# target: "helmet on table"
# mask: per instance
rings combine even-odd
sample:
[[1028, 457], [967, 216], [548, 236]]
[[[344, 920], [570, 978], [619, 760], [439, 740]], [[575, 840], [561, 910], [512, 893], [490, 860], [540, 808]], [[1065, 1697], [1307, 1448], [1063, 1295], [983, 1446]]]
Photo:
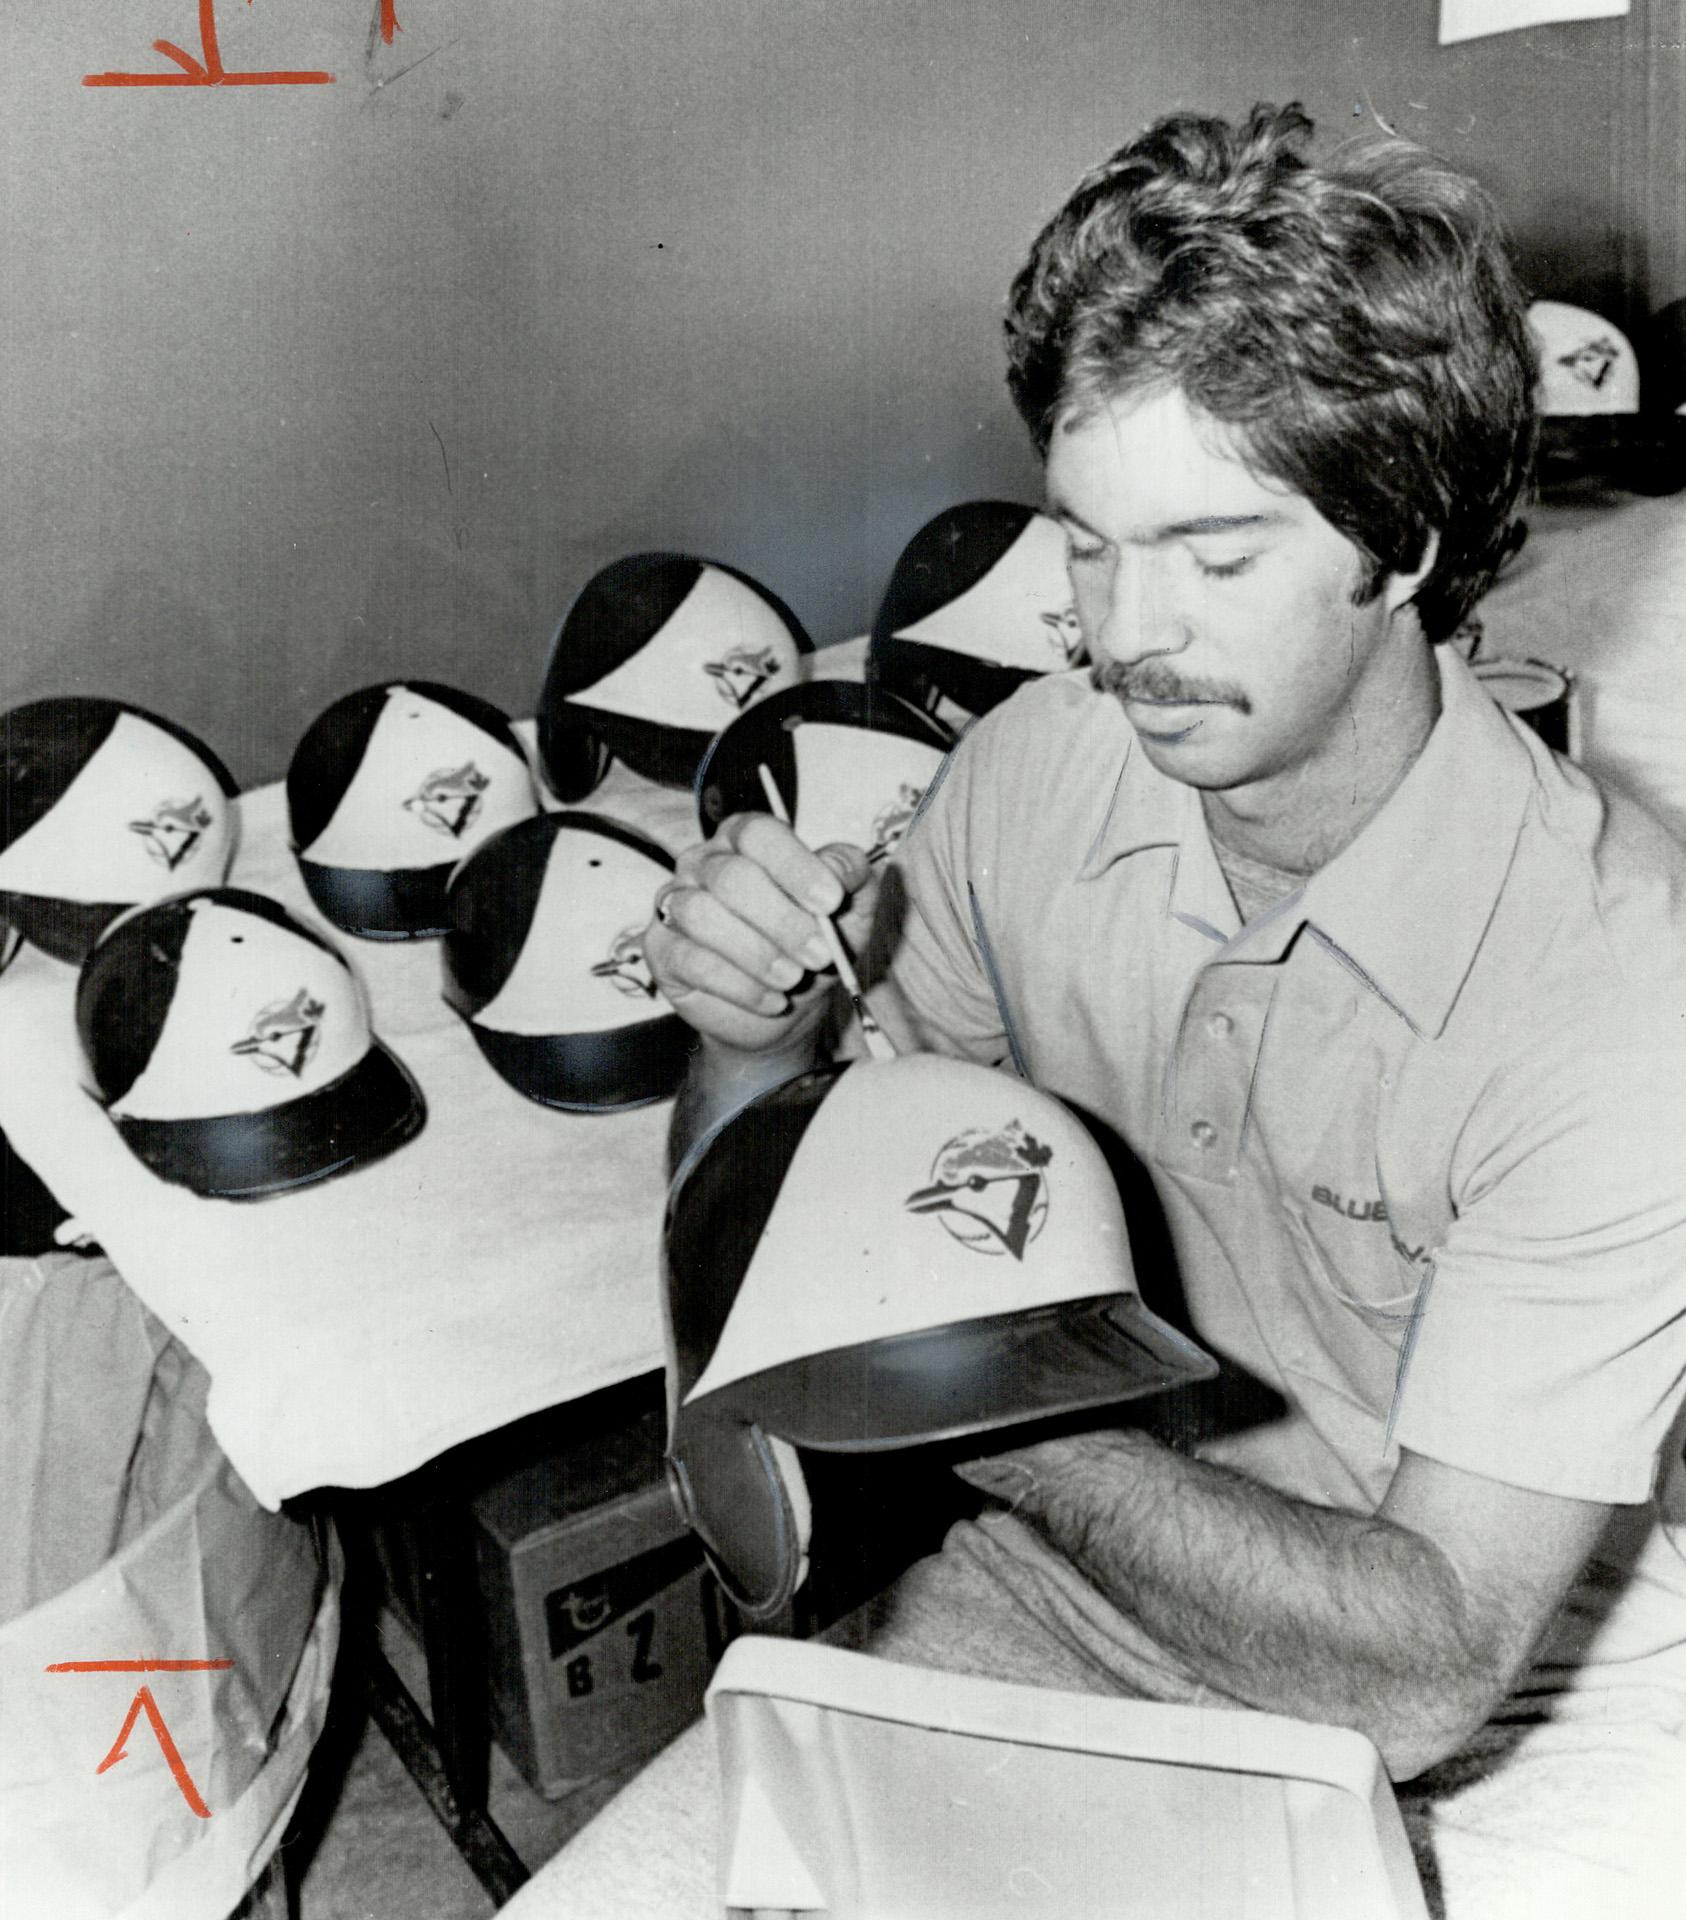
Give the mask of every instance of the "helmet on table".
[[817, 680], [777, 693], [731, 724], [714, 743], [697, 774], [698, 821], [706, 838], [732, 813], [769, 809], [758, 768], [767, 766], [789, 810], [794, 831], [812, 848], [839, 841], [862, 847], [875, 862], [893, 853], [955, 739], [944, 723], [884, 690], [838, 680]]
[[452, 878], [444, 950], [446, 1000], [464, 1019], [485, 1060], [519, 1093], [549, 1107], [602, 1113], [643, 1104], [673, 1094], [684, 1072], [693, 1036], [659, 991], [643, 957], [642, 938], [656, 890], [673, 873], [674, 861], [660, 846], [617, 822], [569, 810], [535, 817], [503, 832], [481, 847]]
[[227, 878], [239, 833], [234, 780], [214, 753], [187, 730], [143, 709], [111, 699], [71, 695], [29, 702], [0, 715], [0, 917], [19, 935], [60, 960], [79, 965], [103, 930], [125, 910]]
[[420, 1132], [426, 1114], [421, 1092], [405, 1067], [373, 1034], [361, 986], [340, 954], [272, 899], [241, 889], [221, 888], [181, 896], [129, 913], [110, 927], [81, 968], [76, 997], [77, 1026], [99, 1100], [130, 1150], [162, 1179], [212, 1197], [244, 1200], [308, 1185], [378, 1160]]
[[563, 800], [581, 799], [600, 782], [612, 756], [653, 782], [688, 787], [715, 733], [759, 698], [791, 684], [811, 643], [791, 611], [758, 583], [722, 564], [672, 552], [647, 552], [624, 557], [603, 568], [584, 586], [556, 632], [539, 705], [538, 734], [542, 762], [553, 790]]
[[310, 725], [293, 754], [286, 780], [291, 839], [302, 877], [318, 909], [340, 929], [364, 938], [399, 939], [438, 935], [443, 931], [445, 886], [454, 867], [490, 835], [539, 811], [538, 793], [528, 763], [506, 716], [488, 702], [438, 683], [419, 680], [367, 686], [337, 700]]
[[932, 712], [945, 699], [970, 716], [982, 715], [1030, 679], [1071, 667], [1084, 657], [1084, 644], [1066, 566], [1064, 534], [1056, 522], [1028, 507], [993, 499], [950, 506], [922, 527], [899, 556], [875, 616], [869, 652], [869, 679]]

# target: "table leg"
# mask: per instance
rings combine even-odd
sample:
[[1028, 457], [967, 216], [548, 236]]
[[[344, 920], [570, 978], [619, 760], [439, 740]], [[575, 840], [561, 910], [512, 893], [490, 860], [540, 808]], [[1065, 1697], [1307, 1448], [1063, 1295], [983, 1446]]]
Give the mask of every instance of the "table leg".
[[390, 1525], [397, 1527], [416, 1575], [416, 1601], [430, 1696], [430, 1716], [425, 1716], [372, 1636], [365, 1690], [370, 1713], [485, 1890], [501, 1905], [530, 1876], [487, 1812], [490, 1748], [485, 1643], [468, 1486], [449, 1455], [389, 1486], [376, 1498]]

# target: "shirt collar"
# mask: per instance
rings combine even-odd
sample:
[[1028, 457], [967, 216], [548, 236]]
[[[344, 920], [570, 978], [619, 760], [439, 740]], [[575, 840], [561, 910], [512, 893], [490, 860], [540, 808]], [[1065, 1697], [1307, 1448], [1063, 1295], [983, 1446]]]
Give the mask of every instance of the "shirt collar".
[[[1483, 938], [1513, 857], [1534, 775], [1528, 749], [1458, 655], [1445, 646], [1435, 648], [1443, 707], [1422, 753], [1361, 833], [1298, 893], [1246, 929], [1231, 945], [1234, 959], [1279, 957], [1306, 924], [1418, 1032], [1433, 1038], [1442, 1031]], [[1116, 862], [1152, 847], [1178, 849], [1173, 895], [1184, 894], [1183, 880], [1218, 873], [1196, 791], [1161, 775], [1135, 748], [1127, 720], [1119, 714], [1124, 759], [1104, 816], [1079, 868], [1078, 879], [1092, 880]], [[1235, 921], [1209, 902], [1213, 933], [1228, 934]]]
[[1510, 721], [1449, 646], [1436, 647], [1443, 710], [1421, 754], [1384, 805], [1356, 838], [1309, 881], [1302, 899], [1305, 920], [1420, 1033], [1434, 1038], [1443, 1030], [1489, 925], [1512, 861], [1534, 784], [1533, 759]]

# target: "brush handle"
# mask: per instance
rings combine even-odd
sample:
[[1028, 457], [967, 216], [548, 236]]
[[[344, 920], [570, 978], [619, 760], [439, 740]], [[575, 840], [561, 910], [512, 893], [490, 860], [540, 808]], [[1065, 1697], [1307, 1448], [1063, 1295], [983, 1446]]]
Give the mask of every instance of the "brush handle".
[[[815, 920], [832, 962], [843, 984], [860, 1025], [863, 1038], [870, 1054], [877, 1060], [886, 1061], [896, 1058], [895, 1049], [868, 1005], [849, 956], [836, 927], [829, 917], [816, 913]], [[792, 826], [789, 812], [769, 768], [762, 762], [758, 767], [758, 774], [772, 814], [786, 827]]]

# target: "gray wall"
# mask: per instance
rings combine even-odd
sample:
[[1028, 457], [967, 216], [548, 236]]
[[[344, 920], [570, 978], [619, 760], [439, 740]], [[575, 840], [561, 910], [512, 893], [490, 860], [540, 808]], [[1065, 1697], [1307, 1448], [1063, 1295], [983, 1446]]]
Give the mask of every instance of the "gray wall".
[[1380, 116], [1477, 170], [1508, 206], [1537, 286], [1629, 314], [1682, 293], [1678, 169], [1684, 0], [1636, 0], [1633, 16], [1437, 50], [1432, 0], [1230, 0], [525, 0], [396, 0], [401, 33], [381, 44], [377, 0], [218, 0], [226, 69], [324, 68], [333, 85], [85, 88], [93, 70], [169, 71], [154, 38], [198, 50], [197, 0], [17, 0], [0, 19], [5, 271], [0, 283], [0, 391], [4, 392], [2, 705], [52, 691], [106, 692], [155, 706], [199, 730], [247, 780], [277, 775], [308, 718], [342, 690], [405, 671], [455, 681], [519, 712], [532, 707], [551, 626], [583, 579], [618, 552], [664, 544], [719, 556], [765, 579], [825, 641], [863, 629], [894, 554], [923, 518], [954, 499], [993, 491], [1032, 498], [1036, 476], [1000, 390], [997, 320], [1002, 293], [1033, 229], [1084, 167], [1162, 108], [1302, 96], [1331, 134]]

